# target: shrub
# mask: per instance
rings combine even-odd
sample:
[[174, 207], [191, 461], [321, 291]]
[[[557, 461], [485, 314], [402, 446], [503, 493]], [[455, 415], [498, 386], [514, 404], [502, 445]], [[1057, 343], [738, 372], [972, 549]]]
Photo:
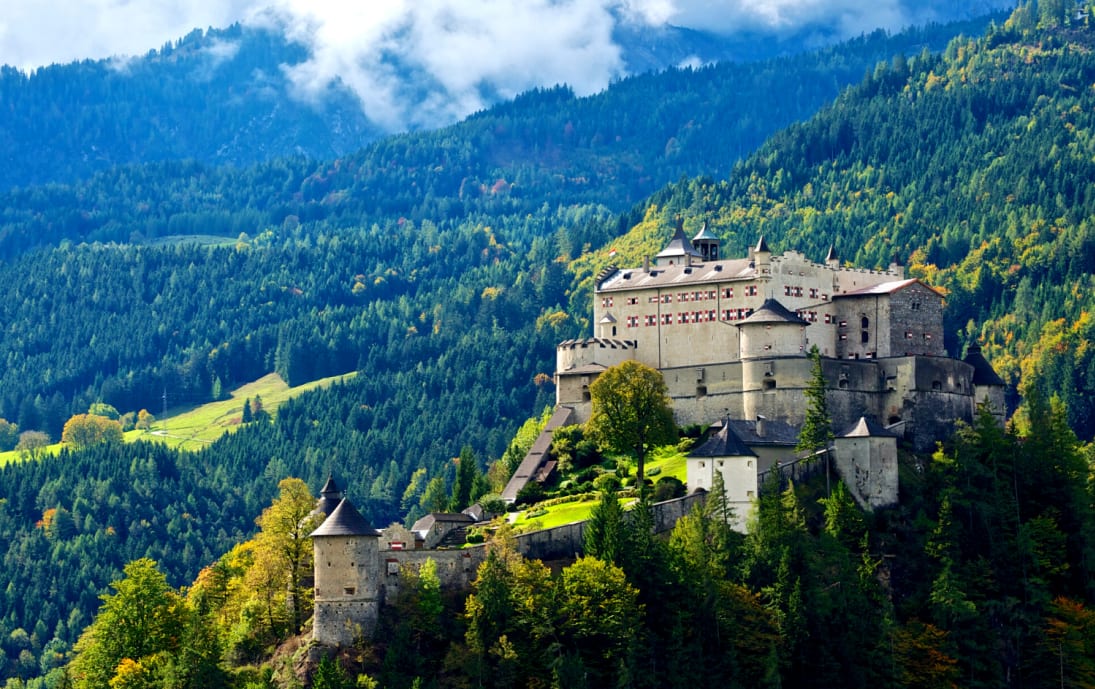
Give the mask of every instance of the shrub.
[[682, 497], [686, 494], [686, 488], [684, 483], [675, 477], [670, 476], [666, 476], [660, 478], [655, 484], [653, 496], [654, 501], [658, 502], [672, 499]]
[[606, 492], [615, 492], [619, 490], [621, 486], [621, 482], [619, 478], [613, 474], [604, 474], [594, 479], [593, 484], [598, 490]]

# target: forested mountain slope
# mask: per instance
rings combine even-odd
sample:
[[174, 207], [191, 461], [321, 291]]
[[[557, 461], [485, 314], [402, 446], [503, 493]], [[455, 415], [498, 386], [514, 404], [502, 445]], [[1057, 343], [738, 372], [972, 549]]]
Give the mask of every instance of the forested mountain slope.
[[[957, 355], [970, 342], [982, 341], [987, 356], [1012, 386], [1039, 385], [1046, 395], [1058, 394], [1066, 404], [1069, 424], [1086, 440], [1095, 435], [1095, 354], [1091, 349], [1095, 303], [1095, 136], [1095, 33], [1086, 14], [1045, 18], [1024, 9], [983, 38], [955, 40], [941, 56], [925, 53], [884, 65], [809, 120], [778, 133], [723, 180], [702, 179], [679, 183], [650, 200], [657, 209], [616, 247], [625, 260], [640, 261], [642, 253], [658, 250], [643, 238], [681, 213], [690, 229], [705, 220], [739, 253], [763, 233], [775, 252], [796, 248], [819, 261], [833, 242], [840, 257], [857, 265], [885, 267], [894, 258], [946, 294], [947, 349]], [[584, 275], [593, 275], [608, 257], [590, 256]], [[634, 210], [632, 221], [642, 221], [644, 208]]]
[[[568, 315], [566, 262], [587, 248], [601, 246], [630, 226], [632, 216], [611, 214], [680, 174], [721, 171], [780, 122], [805, 115], [845, 79], [856, 80], [875, 59], [926, 41], [912, 33], [891, 53], [881, 35], [856, 41], [848, 53], [826, 50], [818, 63], [786, 59], [763, 65], [682, 71], [624, 81], [599, 97], [575, 99], [564, 89], [537, 92], [450, 129], [387, 139], [352, 157], [322, 166], [296, 158], [235, 170], [178, 162], [112, 170], [76, 187], [50, 186], [6, 193], [0, 240], [5, 366], [3, 416], [49, 432], [99, 398], [128, 411], [170, 394], [199, 398], [255, 372], [275, 368], [291, 382], [358, 367], [355, 381], [284, 404], [276, 422], [244, 428], [195, 457], [140, 445], [114, 449], [101, 474], [80, 470], [84, 456], [0, 468], [0, 509], [6, 547], [0, 574], [0, 631], [8, 630], [5, 673], [30, 676], [47, 649], [67, 648], [79, 630], [61, 618], [78, 605], [42, 606], [50, 591], [80, 591], [83, 622], [95, 604], [84, 589], [100, 590], [135, 553], [173, 553], [163, 563], [173, 584], [189, 583], [211, 552], [245, 535], [282, 476], [299, 475], [315, 490], [332, 470], [376, 524], [401, 517], [421, 499], [427, 477], [451, 477], [454, 457], [468, 444], [483, 458], [499, 457], [519, 422], [551, 401], [552, 391], [536, 384], [536, 373], [551, 373], [554, 343], [579, 334], [588, 299]], [[188, 478], [159, 482], [154, 511], [116, 511], [117, 525], [103, 518], [104, 511], [152, 499], [130, 476], [143, 466], [182, 477], [202, 475], [201, 496]], [[197, 233], [228, 236], [228, 246], [206, 248], [144, 242], [155, 237]], [[62, 552], [68, 562], [94, 562], [98, 571], [55, 565]], [[185, 539], [203, 539], [201, 549], [179, 545]], [[80, 245], [95, 239], [124, 245]], [[59, 513], [63, 529], [48, 529]]]

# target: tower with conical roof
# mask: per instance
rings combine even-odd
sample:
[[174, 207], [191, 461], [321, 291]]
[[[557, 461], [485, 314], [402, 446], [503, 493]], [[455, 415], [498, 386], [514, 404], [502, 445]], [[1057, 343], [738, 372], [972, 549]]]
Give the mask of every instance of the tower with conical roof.
[[692, 244], [684, 233], [683, 228], [683, 222], [678, 218], [675, 232], [667, 246], [654, 257], [654, 266], [687, 265], [694, 260], [698, 261], [703, 260], [703, 256]]
[[691, 242], [693, 246], [702, 256], [703, 261], [715, 261], [719, 260], [719, 256], [720, 242], [719, 238], [708, 229], [708, 225], [705, 220], [701, 229], [692, 239]]
[[381, 581], [379, 547], [379, 533], [345, 497], [311, 535], [313, 543], [315, 589], [313, 631], [313, 639], [318, 643], [329, 646], [349, 646], [357, 638], [371, 635], [376, 628], [381, 600]]
[[963, 361], [973, 367], [971, 382], [974, 406], [983, 404], [987, 405], [998, 422], [1003, 426], [1006, 416], [1006, 408], [1005, 395], [1006, 383], [996, 372], [984, 356], [980, 345], [975, 343], [970, 345], [967, 350], [967, 354]]
[[330, 515], [335, 509], [341, 501], [343, 497], [343, 493], [333, 479], [333, 477], [329, 475], [321, 491], [316, 507], [316, 513], [325, 515]]

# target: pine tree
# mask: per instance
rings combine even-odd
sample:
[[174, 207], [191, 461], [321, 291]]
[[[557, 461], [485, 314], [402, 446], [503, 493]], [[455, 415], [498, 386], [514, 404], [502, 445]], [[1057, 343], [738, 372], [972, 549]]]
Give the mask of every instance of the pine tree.
[[826, 396], [827, 388], [818, 347], [814, 344], [809, 355], [812, 363], [810, 383], [805, 392], [807, 399], [807, 410], [805, 419], [799, 435], [796, 451], [813, 452], [828, 448], [834, 437], [831, 417], [829, 413]]

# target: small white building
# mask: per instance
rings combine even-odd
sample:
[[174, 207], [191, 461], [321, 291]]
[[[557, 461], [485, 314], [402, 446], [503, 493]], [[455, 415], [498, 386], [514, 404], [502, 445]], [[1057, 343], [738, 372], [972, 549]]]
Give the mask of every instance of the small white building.
[[716, 486], [716, 475], [721, 476], [728, 505], [732, 511], [731, 527], [742, 533], [746, 532], [746, 520], [758, 490], [758, 456], [734, 433], [728, 418], [720, 430], [714, 434], [701, 446], [689, 454], [686, 460], [687, 484], [691, 490], [702, 489], [709, 492]]

